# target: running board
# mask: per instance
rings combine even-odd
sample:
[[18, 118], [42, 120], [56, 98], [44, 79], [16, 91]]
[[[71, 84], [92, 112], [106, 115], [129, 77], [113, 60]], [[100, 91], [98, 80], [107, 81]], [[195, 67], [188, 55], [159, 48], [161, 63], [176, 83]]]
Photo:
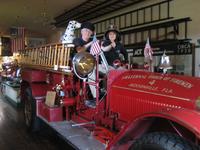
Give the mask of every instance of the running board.
[[80, 150], [104, 150], [106, 149], [106, 145], [100, 142], [92, 136], [91, 132], [79, 125], [80, 126], [76, 126], [77, 124], [71, 121], [53, 122], [49, 122], [41, 116], [38, 116], [53, 129], [58, 133], [67, 141], [75, 147]]
[[93, 121], [89, 122], [81, 123], [77, 124], [73, 124], [72, 127], [82, 126], [90, 124], [95, 124], [95, 122]]

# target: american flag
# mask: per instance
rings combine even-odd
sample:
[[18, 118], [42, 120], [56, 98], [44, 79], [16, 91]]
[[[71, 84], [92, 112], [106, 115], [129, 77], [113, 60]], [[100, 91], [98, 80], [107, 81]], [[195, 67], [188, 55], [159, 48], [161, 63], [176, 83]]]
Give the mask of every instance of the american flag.
[[96, 37], [96, 35], [94, 35], [93, 38], [92, 44], [90, 49], [90, 53], [93, 55], [96, 55], [100, 53], [101, 52], [101, 48], [98, 41]]
[[147, 38], [146, 44], [144, 50], [144, 56], [147, 60], [148, 59], [152, 60], [153, 58], [153, 51], [150, 45], [149, 38]]
[[13, 29], [15, 30], [15, 32], [13, 38], [11, 40], [11, 51], [14, 52], [18, 52], [16, 51], [25, 49], [25, 31], [24, 27], [17, 27]]

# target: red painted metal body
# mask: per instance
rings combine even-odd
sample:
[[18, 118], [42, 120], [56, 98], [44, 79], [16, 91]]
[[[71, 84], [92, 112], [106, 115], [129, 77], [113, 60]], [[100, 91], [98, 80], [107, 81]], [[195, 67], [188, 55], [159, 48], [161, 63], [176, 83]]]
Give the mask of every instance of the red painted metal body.
[[150, 73], [139, 71], [131, 71], [125, 73], [120, 76], [111, 84], [111, 88], [109, 92], [108, 97], [110, 97], [110, 111], [118, 113], [120, 119], [124, 121], [128, 121], [132, 120], [136, 116], [145, 113], [157, 111], [161, 111], [166, 108], [173, 109], [195, 109], [195, 101], [199, 96], [200, 78], [192, 78], [181, 76], [177, 76], [160, 74]]
[[[86, 125], [84, 127], [91, 131], [96, 139], [107, 145], [107, 149], [126, 149], [132, 144], [132, 140], [142, 136], [144, 133], [158, 130], [159, 131], [171, 131], [187, 138], [189, 137], [185, 133], [191, 134], [196, 138], [190, 140], [198, 144], [200, 137], [200, 113], [197, 107], [196, 101], [200, 96], [200, 78], [163, 74], [132, 70], [124, 71], [126, 70], [114, 70], [109, 73], [107, 81], [107, 95], [103, 98], [99, 100], [98, 107], [94, 108], [90, 108], [85, 105], [85, 101], [88, 97], [87, 90], [82, 88], [87, 86], [79, 80], [75, 78], [72, 74], [68, 75], [64, 75], [52, 72], [48, 71], [43, 74], [39, 71], [38, 72], [37, 80], [32, 78], [33, 72], [30, 70], [26, 70], [24, 75], [22, 75], [23, 81], [27, 83], [32, 89], [32, 94], [35, 99], [39, 96], [45, 96], [47, 91], [52, 89], [56, 84], [61, 84], [64, 92], [65, 92], [65, 96], [62, 100], [63, 104], [59, 107], [65, 107], [65, 118], [62, 120], [71, 120], [77, 123], [86, 123], [90, 121], [94, 121], [96, 125], [92, 124]], [[43, 115], [48, 111], [42, 112], [44, 100], [37, 103], [38, 115]], [[44, 76], [48, 73], [49, 83], [44, 82]], [[47, 120], [51, 122], [51, 116], [48, 116]], [[60, 120], [60, 118], [54, 118], [55, 121]], [[169, 124], [164, 122], [160, 122], [166, 120]]]
[[22, 75], [22, 79], [26, 81], [31, 83], [34, 82], [45, 82], [46, 80], [46, 72], [41, 70], [24, 69], [23, 70]]

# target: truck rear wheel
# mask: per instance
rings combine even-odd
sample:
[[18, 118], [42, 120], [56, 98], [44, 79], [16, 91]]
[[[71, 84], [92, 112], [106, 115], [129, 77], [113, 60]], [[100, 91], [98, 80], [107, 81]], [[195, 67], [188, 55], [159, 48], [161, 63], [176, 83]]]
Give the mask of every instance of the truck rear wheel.
[[147, 134], [143, 136], [139, 139], [135, 141], [129, 150], [198, 150], [197, 146], [193, 145], [195, 144], [190, 143], [187, 141], [176, 135], [171, 133], [160, 132], [157, 132], [153, 133]]
[[36, 101], [32, 96], [31, 90], [30, 88], [26, 88], [24, 96], [24, 117], [26, 126], [28, 130], [29, 131], [33, 131], [31, 132], [38, 131], [40, 128], [40, 121], [38, 117], [36, 115]]

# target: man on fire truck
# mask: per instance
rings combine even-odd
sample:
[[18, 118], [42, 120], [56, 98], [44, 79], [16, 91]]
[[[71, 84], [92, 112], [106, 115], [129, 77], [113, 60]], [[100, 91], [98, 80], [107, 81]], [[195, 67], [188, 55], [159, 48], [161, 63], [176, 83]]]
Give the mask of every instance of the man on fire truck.
[[[85, 22], [81, 24], [81, 36], [74, 39], [73, 42], [75, 48], [73, 53], [72, 56], [73, 57], [76, 53], [83, 52], [83, 51], [90, 52], [90, 50], [93, 40], [92, 42], [92, 38], [91, 38], [94, 33], [95, 29], [94, 25], [92, 23], [88, 22]], [[90, 89], [92, 94], [95, 93], [95, 89], [96, 90], [94, 86], [93, 85], [89, 85]]]
[[92, 42], [91, 36], [93, 35], [95, 28], [93, 24], [89, 22], [85, 22], [81, 24], [81, 37], [75, 38], [73, 41], [73, 43], [75, 47], [75, 53], [83, 51], [85, 51], [89, 52], [90, 50], [90, 49]]

